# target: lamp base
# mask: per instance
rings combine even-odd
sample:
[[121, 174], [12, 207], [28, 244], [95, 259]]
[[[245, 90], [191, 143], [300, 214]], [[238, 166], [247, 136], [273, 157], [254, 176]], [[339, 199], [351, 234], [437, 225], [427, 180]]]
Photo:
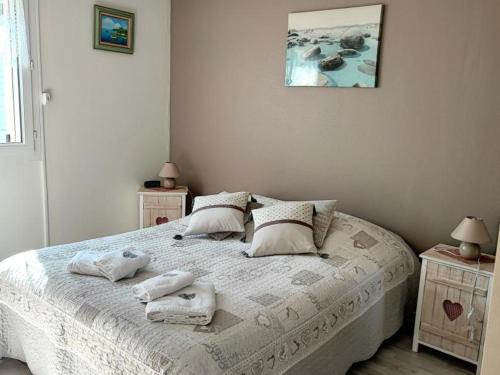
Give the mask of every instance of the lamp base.
[[480, 246], [477, 244], [466, 242], [461, 242], [459, 249], [460, 256], [466, 259], [472, 260], [476, 260], [480, 256], [481, 252]]
[[164, 188], [173, 189], [176, 187], [176, 182], [175, 178], [165, 178], [163, 181], [163, 186]]

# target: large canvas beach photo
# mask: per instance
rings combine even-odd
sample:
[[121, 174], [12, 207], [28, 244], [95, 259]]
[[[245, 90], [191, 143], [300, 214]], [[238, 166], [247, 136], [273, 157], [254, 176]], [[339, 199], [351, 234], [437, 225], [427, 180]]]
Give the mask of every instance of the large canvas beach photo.
[[129, 53], [133, 53], [134, 25], [134, 15], [135, 14], [115, 9], [95, 5], [95, 25], [94, 48], [111, 51]]
[[377, 83], [378, 59], [380, 44], [381, 24], [383, 5], [367, 6], [289, 14], [286, 63], [286, 86], [360, 87], [376, 87]]

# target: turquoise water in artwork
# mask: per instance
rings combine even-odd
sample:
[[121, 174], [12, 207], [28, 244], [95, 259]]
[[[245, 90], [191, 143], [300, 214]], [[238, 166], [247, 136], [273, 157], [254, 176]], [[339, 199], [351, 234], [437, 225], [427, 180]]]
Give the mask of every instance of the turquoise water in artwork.
[[[307, 33], [299, 32], [299, 39], [305, 36], [312, 40], [317, 39], [317, 45], [307, 41], [301, 45], [289, 45], [287, 49], [286, 80], [286, 86], [318, 86], [341, 87], [376, 87], [376, 69], [379, 44], [377, 33], [372, 26], [369, 30], [362, 30], [371, 36], [364, 37], [364, 45], [351, 55], [342, 55], [342, 64], [332, 70], [324, 70], [319, 68], [320, 61], [331, 56], [337, 55], [338, 51], [342, 50], [340, 32], [336, 30], [337, 36], [319, 38], [320, 33], [325, 34], [325, 30], [319, 31], [312, 30]], [[321, 52], [315, 56], [308, 58], [303, 57], [307, 52], [316, 47], [320, 48]]]
[[127, 20], [110, 16], [103, 16], [101, 23], [101, 42], [116, 44], [126, 46], [128, 45], [128, 31], [129, 25]]

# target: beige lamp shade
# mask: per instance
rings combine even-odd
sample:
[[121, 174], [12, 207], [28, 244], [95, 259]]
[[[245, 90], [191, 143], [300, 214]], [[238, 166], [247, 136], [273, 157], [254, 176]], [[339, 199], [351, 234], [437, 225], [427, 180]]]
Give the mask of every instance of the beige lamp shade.
[[178, 178], [180, 175], [179, 170], [176, 165], [175, 163], [167, 162], [166, 162], [161, 169], [159, 173], [159, 177], [168, 178]]
[[460, 241], [476, 244], [482, 244], [491, 242], [491, 238], [489, 234], [483, 219], [477, 218], [472, 216], [468, 216], [462, 220], [462, 221], [452, 233], [451, 237]]

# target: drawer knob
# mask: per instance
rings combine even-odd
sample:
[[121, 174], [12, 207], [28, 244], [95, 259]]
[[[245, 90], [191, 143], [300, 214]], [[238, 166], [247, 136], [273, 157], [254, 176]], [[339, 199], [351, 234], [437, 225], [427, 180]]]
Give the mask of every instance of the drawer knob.
[[164, 224], [169, 222], [169, 219], [166, 217], [157, 217], [156, 220], [156, 224], [159, 225]]
[[452, 321], [456, 320], [459, 316], [461, 316], [463, 312], [463, 308], [461, 304], [459, 303], [454, 303], [449, 300], [445, 300], [444, 302], [443, 300], [443, 308], [449, 320]]

